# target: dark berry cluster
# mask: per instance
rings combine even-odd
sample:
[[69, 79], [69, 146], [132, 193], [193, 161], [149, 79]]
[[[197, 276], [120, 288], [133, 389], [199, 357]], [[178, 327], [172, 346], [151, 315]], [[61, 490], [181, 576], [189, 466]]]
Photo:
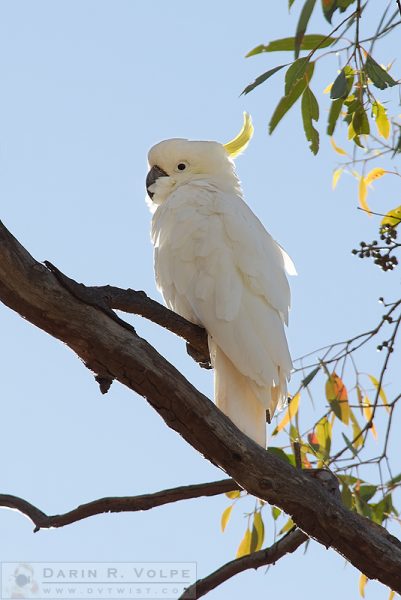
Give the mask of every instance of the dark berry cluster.
[[392, 255], [393, 250], [401, 246], [401, 244], [396, 242], [397, 236], [397, 230], [392, 225], [384, 225], [380, 231], [380, 237], [381, 243], [374, 239], [371, 243], [360, 242], [360, 248], [352, 250], [352, 254], [357, 255], [361, 258], [373, 258], [375, 263], [384, 271], [393, 270], [398, 263], [398, 260], [396, 256]]
[[377, 346], [377, 350], [380, 351], [384, 350], [383, 349], [383, 348], [387, 348], [388, 352], [393, 352], [393, 346], [391, 342], [386, 340]]

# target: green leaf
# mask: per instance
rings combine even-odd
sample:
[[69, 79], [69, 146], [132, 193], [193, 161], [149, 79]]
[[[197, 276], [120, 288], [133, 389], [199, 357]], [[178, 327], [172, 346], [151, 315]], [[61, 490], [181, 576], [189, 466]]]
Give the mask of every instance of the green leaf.
[[369, 502], [369, 500], [375, 495], [378, 486], [367, 484], [369, 485], [361, 485], [359, 489], [359, 495], [362, 499], [365, 502]]
[[285, 76], [285, 95], [288, 96], [292, 90], [299, 80], [303, 79], [306, 72], [307, 67], [309, 63], [308, 57], [302, 57], [293, 62], [288, 69]]
[[310, 80], [312, 79], [314, 68], [314, 62], [308, 64], [304, 77], [300, 80], [297, 83], [292, 89], [289, 95], [282, 97], [277, 106], [273, 114], [269, 123], [269, 133], [272, 134], [274, 130], [283, 117], [299, 98]]
[[[296, 38], [294, 37], [290, 37], [286, 38], [283, 38], [269, 42], [267, 45], [259, 45], [246, 54], [246, 58], [265, 52], [288, 51], [294, 51]], [[312, 50], [319, 46], [319, 48], [324, 48], [328, 47], [338, 40], [337, 38], [325, 36], [321, 34], [308, 34], [303, 37], [300, 47], [300, 50]]]
[[223, 512], [221, 518], [221, 528], [222, 532], [224, 532], [230, 518], [233, 507], [233, 505], [229, 505]]
[[275, 506], [272, 506], [272, 516], [275, 521], [276, 521], [281, 514], [282, 513], [281, 509]]
[[351, 4], [355, 3], [356, 0], [337, 0], [337, 5], [341, 12], [344, 12]]
[[288, 5], [289, 10], [290, 10], [295, 0], [289, 0]]
[[296, 60], [298, 58], [301, 46], [308, 24], [316, 3], [316, 0], [306, 0], [302, 9], [296, 30], [295, 42], [295, 46], [294, 51]]
[[327, 133], [330, 137], [333, 135], [338, 119], [340, 115], [343, 104], [343, 99], [339, 98], [341, 99], [334, 100], [331, 105], [329, 113], [327, 129]]
[[254, 516], [253, 525], [251, 539], [251, 546], [250, 548], [251, 552], [255, 552], [261, 549], [262, 545], [263, 545], [265, 532], [263, 520], [260, 511], [255, 511]]
[[287, 455], [281, 448], [275, 447], [268, 447], [267, 452], [276, 456], [285, 462], [291, 464], [291, 461]]
[[343, 475], [339, 474], [338, 477], [341, 481], [341, 482], [345, 483], [349, 486], [351, 486], [358, 482], [360, 483], [358, 484], [364, 483], [364, 480], [348, 475]]
[[246, 95], [273, 75], [278, 71], [288, 65], [280, 65], [264, 73], [255, 79], [255, 81], [247, 86], [242, 92], [241, 95]]
[[380, 502], [371, 504], [372, 513], [372, 519], [380, 524], [392, 514], [398, 514], [393, 505], [392, 500], [392, 493], [388, 493]]
[[343, 482], [342, 485], [341, 496], [343, 504], [349, 509], [353, 509], [353, 497], [351, 492], [347, 484]]
[[355, 111], [352, 120], [352, 126], [356, 136], [362, 135], [363, 134], [368, 135], [370, 132], [370, 127], [368, 118], [366, 113], [361, 103], [359, 108]]
[[354, 457], [356, 457], [358, 453], [353, 446], [351, 442], [346, 435], [342, 432], [342, 436], [346, 444], [346, 445], [351, 452]]
[[322, 0], [322, 7], [323, 13], [327, 21], [331, 24], [331, 22], [332, 16], [335, 10], [337, 9], [336, 0]]
[[334, 100], [341, 98], [345, 98], [347, 95], [347, 80], [344, 69], [342, 69], [339, 74], [334, 81], [333, 85], [330, 92], [330, 98]]
[[354, 497], [355, 507], [358, 514], [368, 517], [370, 520], [372, 517], [372, 507], [367, 504], [359, 495], [358, 493], [354, 493]]
[[312, 91], [308, 86], [303, 93], [302, 100], [302, 116], [305, 134], [307, 139], [310, 143], [310, 148], [313, 154], [317, 154], [319, 147], [319, 134], [313, 125], [313, 121], [318, 121], [319, 117], [319, 105]]
[[[322, 7], [324, 15], [327, 21], [331, 24], [332, 17], [335, 11], [338, 10], [342, 13], [352, 4], [357, 0], [322, 0]], [[352, 21], [355, 19], [353, 17]]]
[[259, 54], [264, 52], [268, 52], [271, 50], [268, 50], [268, 46], [270, 46], [270, 42], [267, 46], [263, 44], [261, 44], [257, 46], [250, 51], [245, 55], [245, 58], [248, 58]]
[[319, 371], [320, 370], [320, 366], [319, 366], [314, 369], [302, 380], [301, 385], [306, 388], [312, 381]]
[[401, 481], [401, 472], [400, 474], [396, 476], [389, 481], [387, 485], [392, 488], [397, 486]]
[[366, 59], [365, 66], [366, 71], [373, 83], [376, 87], [382, 90], [397, 85], [397, 82], [390, 76], [388, 72], [384, 69], [368, 54]]

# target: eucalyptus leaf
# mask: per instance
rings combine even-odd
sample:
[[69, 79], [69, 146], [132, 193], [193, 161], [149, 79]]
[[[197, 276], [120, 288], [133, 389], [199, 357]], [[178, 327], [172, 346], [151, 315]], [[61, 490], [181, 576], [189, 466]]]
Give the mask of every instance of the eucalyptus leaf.
[[241, 95], [246, 95], [273, 75], [278, 71], [288, 65], [281, 65], [276, 67], [275, 67], [264, 73], [258, 77], [257, 77], [253, 83], [248, 85], [242, 92]]

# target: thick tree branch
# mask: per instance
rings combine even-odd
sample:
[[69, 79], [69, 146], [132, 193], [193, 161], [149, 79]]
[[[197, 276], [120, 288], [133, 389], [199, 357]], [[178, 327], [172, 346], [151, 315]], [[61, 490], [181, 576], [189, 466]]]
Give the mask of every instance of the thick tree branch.
[[60, 283], [48, 268], [34, 260], [0, 222], [0, 300], [32, 323], [67, 344], [96, 373], [116, 379], [145, 398], [162, 417], [167, 425], [182, 435], [184, 439], [213, 463], [218, 465], [244, 489], [251, 494], [279, 507], [292, 517], [299, 528], [325, 546], [334, 548], [371, 579], [378, 579], [396, 592], [401, 592], [401, 542], [382, 527], [347, 509], [316, 480], [264, 450], [245, 435], [207, 398], [196, 389], [148, 343], [98, 308], [79, 300]]
[[180, 596], [179, 600], [198, 599], [217, 587], [232, 577], [240, 573], [250, 569], [257, 569], [262, 566], [273, 564], [287, 554], [295, 552], [296, 549], [305, 542], [309, 538], [300, 529], [291, 531], [275, 543], [270, 547], [234, 560], [227, 563], [206, 577], [197, 581], [196, 583], [192, 585]]
[[35, 525], [35, 532], [45, 528], [59, 528], [89, 517], [105, 513], [131, 512], [147, 510], [170, 503], [183, 500], [216, 495], [235, 490], [241, 490], [241, 488], [232, 478], [218, 481], [207, 483], [184, 486], [165, 490], [154, 493], [137, 496], [119, 497], [107, 497], [83, 504], [72, 510], [58, 515], [48, 515], [29, 502], [16, 496], [4, 494], [0, 494], [0, 507], [5, 507], [13, 509], [27, 516]]
[[158, 302], [148, 297], [144, 291], [138, 291], [130, 289], [125, 290], [114, 286], [86, 286], [73, 280], [65, 275], [49, 261], [45, 261], [45, 265], [53, 272], [61, 284], [77, 298], [88, 304], [101, 309], [112, 318], [125, 326], [129, 325], [115, 314], [112, 309], [116, 309], [125, 312], [139, 315], [159, 325], [187, 341], [187, 350], [191, 357], [204, 368], [211, 368], [206, 330], [194, 324], [170, 310]]

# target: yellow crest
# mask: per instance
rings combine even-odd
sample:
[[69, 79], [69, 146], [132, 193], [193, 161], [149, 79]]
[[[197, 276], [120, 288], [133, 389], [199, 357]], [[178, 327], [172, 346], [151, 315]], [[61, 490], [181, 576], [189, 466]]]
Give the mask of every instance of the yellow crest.
[[238, 135], [234, 139], [223, 145], [226, 151], [230, 158], [235, 158], [245, 150], [248, 144], [252, 137], [254, 130], [251, 118], [248, 113], [244, 112], [243, 114], [244, 120], [242, 128]]

